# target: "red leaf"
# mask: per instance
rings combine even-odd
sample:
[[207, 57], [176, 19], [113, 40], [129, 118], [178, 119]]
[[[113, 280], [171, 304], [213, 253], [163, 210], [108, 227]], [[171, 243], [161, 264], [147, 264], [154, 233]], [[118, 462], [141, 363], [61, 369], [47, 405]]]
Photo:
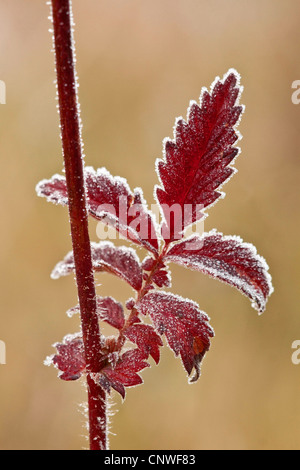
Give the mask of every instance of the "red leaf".
[[54, 345], [57, 350], [57, 354], [52, 356], [47, 359], [46, 364], [53, 363], [60, 372], [59, 378], [66, 381], [71, 381], [79, 379], [86, 366], [84, 356], [84, 349], [83, 342], [79, 334], [75, 335], [69, 335], [65, 336], [62, 343], [57, 343]]
[[142, 265], [142, 269], [150, 272], [154, 268], [157, 263], [157, 261], [153, 258], [149, 256], [148, 256], [143, 260]]
[[[85, 171], [88, 211], [91, 216], [112, 226], [118, 230], [122, 236], [156, 254], [158, 250], [158, 243], [153, 215], [148, 211], [146, 203], [143, 198], [143, 194], [141, 189], [137, 188], [132, 193], [125, 179], [120, 177], [114, 177], [104, 168], [95, 170], [91, 167], [86, 167]], [[55, 175], [49, 180], [44, 180], [39, 183], [36, 188], [38, 196], [46, 197], [48, 201], [64, 205], [68, 204], [67, 192], [65, 178], [59, 175]]]
[[159, 287], [171, 287], [171, 277], [170, 272], [166, 269], [159, 269], [152, 277], [152, 281]]
[[151, 325], [141, 324], [137, 324], [129, 327], [124, 333], [127, 338], [132, 342], [136, 344], [138, 348], [144, 355], [146, 360], [150, 354], [158, 365], [160, 358], [160, 352], [159, 347], [163, 346], [163, 343], [161, 339], [157, 334]]
[[100, 384], [109, 392], [111, 387], [113, 388], [125, 398], [125, 387], [131, 387], [143, 383], [142, 378], [136, 373], [149, 366], [149, 365], [145, 360], [144, 354], [138, 349], [134, 349], [126, 352], [122, 355], [114, 368], [110, 366], [103, 369], [99, 379]]
[[263, 258], [257, 254], [255, 246], [248, 243], [244, 243], [242, 239], [236, 236], [223, 236], [223, 234], [212, 231], [201, 238], [196, 235], [173, 246], [168, 253], [165, 259], [195, 270], [200, 271], [235, 287], [251, 299], [253, 307], [261, 313], [265, 310], [267, 300], [269, 296], [273, 291], [271, 277], [268, 271], [268, 266]]
[[142, 271], [139, 259], [134, 249], [122, 246], [118, 247], [109, 242], [92, 243], [92, 249], [93, 265], [96, 271], [107, 271], [119, 276], [128, 282], [135, 290], [139, 290], [142, 286]]
[[54, 174], [50, 180], [45, 179], [39, 182], [36, 188], [37, 196], [44, 197], [48, 200], [46, 201], [65, 206], [69, 205], [68, 204], [68, 194], [66, 184], [66, 180], [64, 176], [58, 174]]
[[195, 381], [199, 378], [200, 372], [200, 364], [205, 354], [208, 350], [210, 346], [210, 339], [214, 334], [208, 323], [208, 317], [204, 313], [200, 311], [197, 304], [189, 300], [187, 300], [175, 295], [162, 292], [153, 292], [146, 295], [139, 303], [136, 308], [143, 314], [149, 314], [157, 331], [162, 335], [164, 334], [170, 347], [174, 352], [177, 357], [180, 354], [184, 366], [189, 375], [195, 367], [195, 375], [191, 381]]
[[[139, 290], [142, 286], [142, 271], [138, 257], [136, 253], [133, 249], [126, 247], [117, 247], [110, 242], [102, 242], [96, 243], [92, 242], [91, 244], [93, 265], [94, 269], [99, 272], [105, 271], [113, 274], [127, 281], [135, 290]], [[69, 252], [64, 259], [56, 265], [51, 275], [52, 279], [57, 279], [62, 276], [66, 276], [75, 270], [73, 252]]]
[[109, 324], [113, 327], [119, 330], [123, 328], [125, 323], [125, 319], [124, 312], [122, 304], [121, 304], [111, 297], [97, 297], [97, 311], [100, 318], [102, 320]]
[[[159, 287], [171, 287], [171, 273], [163, 262], [159, 260], [159, 262], [151, 257], [147, 256], [143, 261], [141, 266], [144, 271], [150, 272], [154, 270], [157, 271], [151, 274], [152, 282]], [[148, 279], [148, 275], [144, 273], [144, 279]]]
[[127, 300], [126, 303], [126, 308], [131, 311], [135, 306], [136, 302], [134, 298], [131, 298]]
[[[204, 88], [201, 94], [200, 106], [195, 102], [191, 102], [189, 109], [186, 123], [181, 117], [176, 122], [174, 133], [174, 140], [164, 139], [164, 159], [157, 162], [157, 169], [161, 184], [156, 190], [157, 198], [162, 208], [166, 221], [163, 227], [163, 235], [166, 240], [180, 239], [183, 230], [203, 217], [202, 209], [211, 205], [224, 194], [216, 191], [236, 170], [229, 166], [240, 151], [232, 146], [239, 137], [234, 129], [243, 110], [243, 106], [238, 106], [240, 92], [238, 72], [231, 70], [224, 77], [222, 81], [217, 77], [211, 88], [211, 94]], [[180, 211], [172, 220], [168, 214], [172, 205]]]
[[136, 187], [133, 194], [124, 178], [114, 177], [104, 168], [95, 171], [91, 166], [85, 169], [87, 189], [89, 212], [93, 217], [99, 220], [103, 220], [107, 223], [115, 227], [123, 236], [136, 243], [145, 247], [151, 251], [157, 254], [158, 244], [155, 228], [155, 223], [150, 212], [148, 210], [144, 200], [142, 190]]

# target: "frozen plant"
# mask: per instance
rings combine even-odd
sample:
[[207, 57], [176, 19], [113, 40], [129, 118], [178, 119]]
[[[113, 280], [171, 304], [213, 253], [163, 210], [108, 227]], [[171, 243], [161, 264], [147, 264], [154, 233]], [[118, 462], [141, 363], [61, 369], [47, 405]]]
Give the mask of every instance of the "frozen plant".
[[[202, 89], [200, 104], [191, 101], [186, 120], [181, 118], [176, 121], [173, 140], [164, 139], [164, 157], [156, 165], [160, 183], [155, 189], [156, 200], [161, 209], [162, 222], [158, 227], [154, 215], [147, 208], [141, 189], [131, 190], [125, 179], [113, 176], [105, 169], [84, 168], [74, 65], [71, 5], [69, 0], [52, 0], [52, 9], [58, 92], [65, 176], [56, 175], [37, 184], [37, 193], [53, 203], [68, 206], [73, 249], [54, 269], [52, 277], [56, 279], [74, 272], [76, 276], [79, 304], [68, 311], [68, 316], [79, 312], [81, 320], [81, 332], [65, 336], [62, 342], [56, 344], [57, 353], [47, 359], [59, 370], [60, 379], [70, 381], [85, 376], [87, 384], [90, 449], [95, 450], [107, 449], [107, 396], [113, 389], [125, 398], [125, 389], [142, 383], [140, 372], [150, 365], [148, 361], [150, 355], [159, 364], [163, 336], [175, 355], [180, 357], [191, 382], [197, 381], [200, 375], [200, 363], [210, 347], [210, 341], [214, 334], [206, 314], [199, 309], [197, 303], [164, 290], [171, 286], [170, 264], [174, 263], [207, 274], [236, 288], [250, 299], [253, 307], [261, 314], [273, 289], [266, 261], [256, 253], [255, 247], [236, 236], [224, 236], [216, 231], [186, 237], [186, 230], [204, 218], [206, 210], [224, 195], [219, 189], [237, 171], [231, 166], [240, 151], [235, 145], [239, 137], [236, 128], [244, 108], [239, 103], [241, 90], [239, 74], [231, 68], [222, 78], [215, 79], [210, 90]], [[95, 289], [94, 272], [107, 272], [119, 277], [130, 285], [134, 293], [124, 306], [113, 298], [97, 295]], [[90, 242], [88, 230], [88, 216], [111, 225], [136, 248], [149, 252], [142, 263], [134, 247], [118, 246], [106, 241]], [[101, 322], [106, 322], [115, 329], [115, 335], [106, 338], [100, 331]], [[145, 322], [146, 317], [151, 318], [152, 324]]]

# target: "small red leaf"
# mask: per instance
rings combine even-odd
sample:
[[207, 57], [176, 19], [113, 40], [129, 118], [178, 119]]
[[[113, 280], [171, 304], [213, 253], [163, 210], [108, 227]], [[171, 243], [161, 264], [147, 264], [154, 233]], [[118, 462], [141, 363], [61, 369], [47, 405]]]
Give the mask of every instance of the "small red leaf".
[[119, 330], [123, 328], [125, 323], [125, 319], [124, 312], [122, 304], [121, 304], [111, 297], [97, 297], [97, 311], [99, 318], [109, 324], [113, 327]]
[[134, 298], [131, 298], [127, 300], [126, 303], [126, 308], [131, 311], [135, 306], [136, 302]]
[[142, 191], [139, 187], [132, 192], [129, 187], [127, 182], [124, 178], [118, 177], [113, 177], [104, 167], [96, 171], [91, 167], [87, 167], [85, 170], [88, 200], [88, 207], [90, 215], [99, 220], [101, 220], [117, 229], [121, 235], [157, 254], [158, 247], [158, 243], [155, 226], [155, 222], [152, 215], [148, 210], [144, 200]]
[[170, 272], [166, 269], [161, 269], [154, 273], [152, 277], [152, 281], [159, 287], [171, 287], [171, 277]]
[[37, 195], [40, 197], [44, 197], [48, 200], [46, 201], [65, 206], [69, 205], [68, 204], [68, 194], [66, 184], [66, 180], [64, 176], [58, 174], [54, 174], [50, 180], [45, 179], [39, 182], [36, 188]]
[[[92, 242], [91, 245], [93, 265], [94, 269], [99, 272], [103, 271], [111, 273], [123, 279], [131, 285], [135, 290], [139, 290], [142, 286], [142, 271], [138, 257], [136, 253], [132, 248], [124, 247], [117, 247], [110, 242], [102, 242], [96, 243]], [[64, 259], [56, 265], [51, 275], [52, 279], [57, 279], [62, 276], [66, 276], [75, 270], [73, 252], [69, 252]]]
[[142, 269], [149, 272], [153, 269], [157, 262], [155, 259], [149, 256], [148, 256], [143, 260], [142, 265]]
[[[119, 382], [113, 377], [108, 377], [104, 374], [97, 374], [95, 378], [96, 380], [102, 387], [107, 393], [110, 393], [112, 388], [120, 394], [124, 400], [126, 395], [125, 386], [120, 382]], [[109, 376], [109, 372], [108, 375]]]
[[264, 258], [258, 255], [255, 247], [248, 243], [244, 243], [240, 237], [234, 236], [223, 236], [223, 234], [212, 231], [202, 237], [195, 235], [173, 246], [168, 253], [165, 260], [202, 272], [222, 281], [238, 289], [252, 301], [252, 306], [261, 313], [265, 310], [267, 299], [273, 291], [271, 277], [268, 271], [268, 266]]
[[[165, 264], [161, 261], [156, 260], [149, 256], [147, 256], [143, 261], [141, 266], [143, 270], [149, 272], [153, 271], [151, 275], [152, 281], [155, 284], [159, 287], [171, 287], [171, 274]], [[149, 276], [145, 272], [143, 276], [146, 281]]]
[[[181, 118], [176, 121], [174, 133], [174, 140], [164, 139], [164, 159], [157, 162], [157, 169], [161, 184], [156, 190], [156, 194], [166, 220], [163, 229], [163, 235], [166, 240], [180, 239], [183, 230], [203, 217], [202, 209], [211, 205], [223, 194], [216, 190], [236, 171], [228, 165], [233, 162], [238, 153], [238, 148], [232, 148], [239, 136], [234, 129], [244, 108], [238, 104], [241, 89], [239, 85], [239, 74], [231, 69], [224, 77], [222, 81], [218, 78], [213, 83], [210, 94], [206, 89], [202, 89], [200, 106], [193, 101], [190, 105], [186, 122]], [[175, 212], [175, 217], [170, 217], [170, 210], [173, 205]]]
[[62, 343], [57, 343], [54, 345], [57, 350], [57, 354], [47, 358], [46, 365], [53, 363], [60, 372], [59, 378], [66, 381], [71, 381], [79, 379], [86, 367], [84, 356], [84, 349], [83, 342], [79, 333], [75, 335], [69, 335], [65, 336]]
[[111, 366], [102, 369], [99, 380], [100, 384], [109, 392], [111, 386], [113, 388], [125, 398], [125, 387], [131, 387], [143, 383], [142, 378], [137, 373], [150, 365], [145, 360], [144, 354], [138, 349], [126, 351], [121, 357], [113, 369]]
[[142, 323], [133, 325], [126, 329], [124, 333], [127, 338], [132, 342], [136, 344], [138, 348], [144, 355], [146, 360], [150, 354], [158, 365], [160, 357], [160, 352], [159, 347], [163, 346], [163, 342], [151, 325], [141, 324]]
[[93, 265], [96, 271], [107, 271], [119, 276], [128, 282], [135, 290], [139, 290], [142, 286], [142, 271], [138, 257], [135, 251], [131, 248], [122, 246], [118, 247], [109, 242], [92, 243], [92, 251]]
[[149, 293], [141, 300], [137, 306], [138, 310], [145, 315], [149, 314], [157, 331], [162, 335], [164, 334], [170, 347], [174, 352], [177, 357], [180, 354], [184, 366], [189, 376], [195, 367], [195, 375], [191, 381], [198, 380], [200, 373], [200, 364], [205, 354], [208, 350], [210, 346], [210, 337], [213, 337], [214, 333], [208, 323], [208, 317], [204, 313], [200, 311], [197, 304], [189, 300], [187, 300], [175, 295], [162, 292]]

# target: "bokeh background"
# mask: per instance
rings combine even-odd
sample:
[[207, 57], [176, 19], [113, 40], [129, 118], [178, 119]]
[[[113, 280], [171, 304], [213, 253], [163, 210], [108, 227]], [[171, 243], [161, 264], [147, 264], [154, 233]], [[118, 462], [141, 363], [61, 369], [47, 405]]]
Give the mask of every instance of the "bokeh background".
[[[242, 152], [236, 163], [238, 173], [224, 188], [228, 196], [211, 209], [205, 223], [205, 230], [216, 228], [226, 234], [239, 234], [244, 240], [255, 244], [270, 266], [275, 288], [264, 315], [259, 318], [247, 299], [231, 288], [198, 273], [173, 268], [173, 291], [198, 302], [211, 319], [216, 335], [202, 368], [202, 376], [197, 384], [189, 386], [181, 362], [165, 347], [160, 365], [143, 371], [144, 385], [129, 390], [124, 404], [113, 394], [110, 443], [112, 449], [300, 449], [300, 367], [291, 363], [292, 342], [300, 338], [299, 281], [300, 252], [299, 247], [300, 107], [291, 103], [292, 81], [300, 79], [299, 42], [300, 2], [275, 0], [154, 0], [150, 2], [137, 0], [74, 0], [77, 52], [86, 163], [95, 167], [106, 166], [112, 174], [126, 177], [131, 187], [142, 186], [148, 202], [153, 204], [153, 187], [157, 182], [154, 166], [155, 159], [161, 156], [163, 138], [172, 135], [175, 116], [185, 116], [190, 99], [198, 99], [202, 86], [209, 86], [217, 74], [221, 76], [232, 66], [241, 73], [244, 90], [242, 101], [247, 107], [240, 126]], [[7, 105], [0, 105], [1, 276], [0, 315], [0, 339], [7, 344], [7, 365], [0, 365], [0, 449], [79, 449], [87, 447], [85, 423], [82, 407], [86, 396], [83, 384], [62, 382], [56, 378], [56, 370], [43, 365], [44, 358], [55, 350], [50, 346], [68, 333], [78, 331], [78, 318], [68, 319], [64, 312], [78, 302], [72, 277], [53, 282], [48, 275], [54, 265], [70, 248], [67, 211], [36, 197], [35, 186], [38, 181], [62, 170], [62, 163], [55, 95], [54, 70], [48, 6], [44, 1], [14, 0], [0, 3], [0, 77], [7, 85]], [[123, 283], [108, 276], [98, 276], [99, 294], [113, 295], [123, 302], [132, 294]], [[91, 239], [97, 240], [95, 223], [91, 222]]]

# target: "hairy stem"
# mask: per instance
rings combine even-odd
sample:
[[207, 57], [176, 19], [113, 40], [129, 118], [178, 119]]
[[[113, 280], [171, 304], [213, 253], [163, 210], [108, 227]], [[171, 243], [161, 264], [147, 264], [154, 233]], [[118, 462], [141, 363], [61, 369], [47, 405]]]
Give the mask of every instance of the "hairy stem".
[[106, 395], [104, 390], [94, 382], [90, 374], [97, 371], [97, 365], [101, 348], [101, 338], [97, 314], [96, 295], [91, 253], [90, 241], [88, 229], [88, 215], [86, 205], [85, 185], [83, 167], [83, 158], [80, 127], [80, 121], [74, 62], [74, 48], [72, 34], [72, 19], [71, 0], [52, 0], [52, 7], [57, 80], [63, 153], [69, 204], [69, 212], [72, 242], [74, 256], [77, 287], [81, 314], [81, 322], [85, 353], [87, 377], [89, 416], [90, 450], [105, 450], [107, 444], [106, 429], [107, 425], [106, 416]]

